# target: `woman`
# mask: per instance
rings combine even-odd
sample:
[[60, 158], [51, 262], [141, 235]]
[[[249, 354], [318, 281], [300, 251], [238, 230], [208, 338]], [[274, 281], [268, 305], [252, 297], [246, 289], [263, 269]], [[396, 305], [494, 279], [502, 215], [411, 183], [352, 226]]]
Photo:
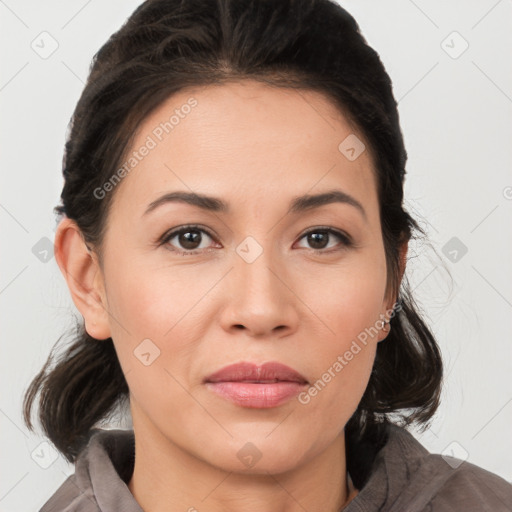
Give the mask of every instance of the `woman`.
[[[65, 182], [57, 212], [62, 215], [55, 237], [55, 256], [83, 321], [72, 346], [50, 370], [53, 353], [26, 393], [24, 412], [29, 429], [31, 408], [38, 392], [41, 423], [47, 436], [76, 469], [41, 509], [70, 511], [265, 510], [378, 511], [509, 510], [512, 506], [512, 485], [479, 467], [429, 453], [404, 427], [411, 424], [427, 427], [439, 404], [443, 371], [440, 353], [432, 333], [417, 312], [404, 276], [408, 242], [420, 226], [402, 207], [406, 156], [391, 82], [376, 52], [367, 45], [351, 15], [330, 0], [147, 0], [96, 54], [89, 78], [74, 113], [63, 165]], [[134, 430], [104, 430], [96, 427], [122, 405], [129, 406]]]

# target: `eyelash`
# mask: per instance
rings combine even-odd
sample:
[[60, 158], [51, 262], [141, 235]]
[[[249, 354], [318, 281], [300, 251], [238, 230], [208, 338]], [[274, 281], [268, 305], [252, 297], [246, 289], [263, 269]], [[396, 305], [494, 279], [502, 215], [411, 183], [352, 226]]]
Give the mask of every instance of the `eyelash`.
[[[353, 242], [349, 236], [339, 231], [332, 228], [321, 226], [319, 226], [302, 234], [298, 239], [301, 240], [310, 234], [320, 232], [334, 235], [340, 239], [343, 246], [342, 248], [332, 248], [327, 250], [323, 249], [309, 249], [309, 250], [320, 254], [324, 253], [328, 254], [354, 246]], [[176, 236], [189, 231], [199, 231], [207, 234], [212, 240], [216, 241], [212, 233], [207, 229], [198, 225], [188, 225], [164, 233], [158, 242], [158, 246], [166, 244]], [[184, 256], [195, 255], [205, 251], [205, 249], [198, 249], [181, 251], [171, 246], [170, 250]]]

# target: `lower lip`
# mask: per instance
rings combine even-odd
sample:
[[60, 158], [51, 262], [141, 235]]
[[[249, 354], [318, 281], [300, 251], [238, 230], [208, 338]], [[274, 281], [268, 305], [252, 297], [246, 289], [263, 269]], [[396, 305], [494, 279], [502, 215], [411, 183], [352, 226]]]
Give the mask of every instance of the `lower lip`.
[[281, 405], [300, 393], [308, 385], [296, 382], [282, 381], [283, 382], [269, 383], [227, 382], [206, 383], [207, 388], [240, 406], [252, 408], [269, 408]]

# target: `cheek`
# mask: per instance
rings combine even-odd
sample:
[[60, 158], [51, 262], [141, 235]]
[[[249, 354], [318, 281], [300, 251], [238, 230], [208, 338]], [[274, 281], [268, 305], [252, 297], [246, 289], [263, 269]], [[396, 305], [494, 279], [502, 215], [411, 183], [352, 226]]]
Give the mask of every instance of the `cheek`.
[[345, 344], [357, 336], [367, 328], [374, 326], [380, 314], [385, 312], [384, 299], [386, 284], [386, 268], [384, 254], [377, 251], [371, 252], [367, 250], [367, 254], [352, 255], [340, 264], [329, 268], [325, 267], [316, 269], [314, 273], [304, 271], [300, 280], [296, 280], [297, 286], [293, 288], [296, 294], [306, 305], [313, 315], [308, 315], [304, 321], [316, 321], [324, 339], [329, 340], [326, 346], [342, 350]]
[[138, 407], [151, 417], [162, 411], [168, 412], [178, 407], [185, 409], [190, 406], [190, 399], [179, 384], [185, 380], [180, 371], [190, 366], [187, 362], [192, 334], [186, 334], [183, 329], [187, 324], [185, 315], [189, 301], [188, 292], [186, 296], [186, 304], [181, 298], [184, 292], [179, 292], [181, 288], [157, 279], [155, 274], [138, 272], [130, 275], [137, 276], [137, 279], [130, 278], [112, 282], [111, 295], [116, 298], [112, 302], [112, 312], [117, 321], [111, 321], [112, 334], [118, 358], [130, 391], [130, 402], [135, 401]]
[[141, 341], [146, 338], [153, 338], [161, 343], [166, 337], [171, 336], [175, 329], [181, 327], [182, 321], [192, 307], [204, 294], [204, 287], [189, 273], [190, 279], [184, 279], [183, 273], [180, 268], [156, 267], [145, 261], [138, 262], [135, 257], [132, 261], [128, 260], [111, 263], [108, 287], [109, 308], [115, 318], [110, 324], [118, 333], [121, 339], [130, 337], [132, 342]]
[[[367, 386], [370, 377], [375, 355], [375, 345], [365, 345], [359, 344], [359, 348], [354, 346], [341, 354], [334, 354], [325, 370], [304, 394], [300, 398], [302, 403], [308, 402], [305, 406], [310, 408], [308, 414], [322, 424], [323, 428], [335, 434], [346, 424], [357, 408]], [[346, 356], [351, 353], [350, 359]]]
[[[375, 323], [379, 318], [379, 308], [372, 294], [353, 296], [353, 301], [341, 301], [336, 316], [331, 325], [336, 334], [335, 336], [328, 336], [318, 343], [315, 351], [308, 350], [308, 359], [315, 370], [310, 387], [299, 398], [300, 403], [309, 408], [308, 414], [319, 422], [334, 434], [346, 423], [357, 408], [367, 386], [375, 358], [378, 330]], [[360, 302], [355, 299], [367, 299], [367, 302]]]
[[[212, 276], [204, 281], [196, 277], [189, 271], [185, 278], [179, 268], [171, 272], [168, 268], [160, 268], [139, 264], [135, 260], [111, 265], [109, 272], [108, 293], [111, 331], [119, 360], [132, 394], [139, 402], [150, 403], [156, 400], [155, 404], [168, 400], [171, 395], [173, 403], [180, 400], [182, 389], [173, 376], [182, 383], [188, 378], [187, 370], [199, 342], [208, 326], [206, 322], [201, 300], [218, 277]], [[165, 387], [169, 392], [162, 397], [162, 392]]]
[[[339, 270], [329, 278], [303, 280], [301, 291], [309, 306], [318, 316], [321, 333], [316, 336], [315, 350], [308, 349], [308, 359], [315, 370], [311, 388], [302, 397], [302, 403], [309, 407], [311, 414], [321, 416], [323, 424], [331, 425], [334, 431], [350, 417], [357, 407], [368, 383], [375, 358], [380, 322], [380, 314], [385, 312], [383, 305], [386, 281], [385, 266], [378, 263], [380, 259], [376, 256]], [[310, 287], [316, 281], [315, 288]]]

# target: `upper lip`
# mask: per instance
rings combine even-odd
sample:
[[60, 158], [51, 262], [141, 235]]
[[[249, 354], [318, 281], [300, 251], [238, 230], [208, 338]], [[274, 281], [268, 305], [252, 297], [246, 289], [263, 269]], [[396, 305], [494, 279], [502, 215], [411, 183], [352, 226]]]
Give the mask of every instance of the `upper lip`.
[[212, 374], [205, 378], [204, 382], [224, 382], [228, 381], [237, 382], [262, 382], [283, 381], [304, 383], [308, 383], [304, 376], [290, 367], [278, 362], [268, 362], [258, 366], [257, 364], [249, 362], [242, 362], [229, 365]]

